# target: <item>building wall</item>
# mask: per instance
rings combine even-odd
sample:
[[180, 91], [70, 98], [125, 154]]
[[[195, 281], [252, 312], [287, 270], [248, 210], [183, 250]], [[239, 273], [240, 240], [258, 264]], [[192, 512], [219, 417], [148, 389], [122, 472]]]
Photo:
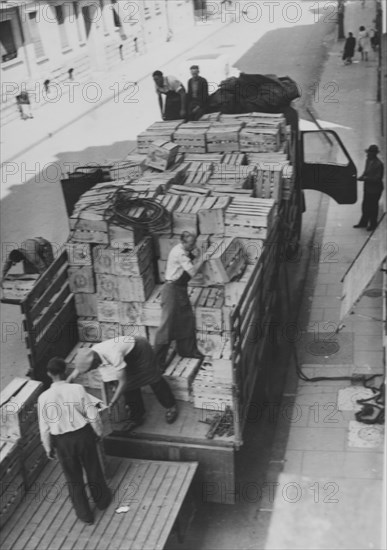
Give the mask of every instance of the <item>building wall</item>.
[[192, 0], [11, 0], [7, 3], [1, 2], [0, 22], [4, 22], [8, 29], [11, 24], [16, 50], [16, 58], [7, 60], [7, 53], [2, 42], [2, 52], [5, 56], [0, 69], [3, 86], [1, 100], [2, 123], [4, 124], [19, 116], [16, 106], [15, 96], [25, 89], [29, 92], [33, 104], [39, 105], [44, 103], [45, 90], [43, 84], [48, 79], [52, 89], [70, 79], [69, 70], [72, 69], [72, 78], [78, 82], [84, 82], [91, 78], [92, 73], [113, 70], [132, 57], [149, 51], [167, 39], [169, 28], [175, 33], [194, 24]]

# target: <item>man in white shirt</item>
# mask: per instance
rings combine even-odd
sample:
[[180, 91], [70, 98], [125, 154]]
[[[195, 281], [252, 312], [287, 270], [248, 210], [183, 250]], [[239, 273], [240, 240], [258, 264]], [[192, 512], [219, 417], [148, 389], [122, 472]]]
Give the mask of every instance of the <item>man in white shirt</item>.
[[[163, 120], [173, 120], [184, 119], [186, 115], [186, 93], [183, 85], [175, 76], [164, 76], [161, 71], [157, 70], [152, 75], [155, 83], [161, 115]], [[166, 96], [165, 101], [165, 105], [163, 106], [162, 94]]]
[[56, 452], [66, 478], [69, 492], [77, 517], [87, 524], [93, 524], [93, 516], [85, 489], [83, 478], [83, 469], [85, 470], [90, 491], [93, 499], [99, 509], [105, 509], [111, 502], [111, 493], [106, 483], [102, 470], [95, 439], [102, 437], [102, 425], [98, 415], [96, 407], [83, 387], [78, 384], [70, 384], [65, 381], [66, 362], [58, 357], [54, 357], [48, 363], [47, 372], [52, 381], [50, 388], [41, 394], [38, 399], [39, 425], [42, 443], [50, 460], [54, 459]]
[[187, 285], [189, 280], [197, 274], [203, 263], [203, 256], [196, 247], [196, 236], [188, 232], [183, 232], [181, 236], [181, 242], [172, 248], [168, 258], [165, 276], [166, 281], [163, 287], [161, 298], [162, 315], [160, 325], [155, 338], [155, 352], [160, 369], [164, 371], [166, 367], [166, 357], [171, 341], [176, 340], [178, 354], [183, 357], [198, 358], [202, 359], [203, 355], [197, 350], [194, 313], [188, 295]]
[[152, 347], [144, 337], [121, 336], [96, 344], [90, 348], [80, 349], [75, 358], [75, 369], [68, 379], [69, 383], [80, 374], [99, 367], [102, 379], [104, 378], [104, 367], [113, 367], [118, 384], [109, 406], [111, 410], [120, 396], [124, 394], [125, 402], [129, 409], [129, 423], [124, 431], [128, 432], [142, 424], [145, 411], [141, 390], [141, 386], [150, 385], [154, 394], [162, 406], [166, 409], [165, 416], [167, 423], [173, 423], [178, 415], [176, 401], [168, 383], [163, 376], [157, 364], [156, 358]]

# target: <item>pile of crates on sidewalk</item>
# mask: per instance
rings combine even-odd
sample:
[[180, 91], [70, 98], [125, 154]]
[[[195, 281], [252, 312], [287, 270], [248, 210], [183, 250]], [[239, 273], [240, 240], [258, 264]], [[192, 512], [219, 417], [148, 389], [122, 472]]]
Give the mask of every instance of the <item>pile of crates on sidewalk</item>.
[[[70, 236], [67, 244], [70, 290], [74, 293], [80, 346], [90, 346], [94, 343], [118, 336], [146, 336], [153, 345], [161, 317], [161, 293], [169, 251], [180, 241], [182, 231], [190, 231], [198, 236], [197, 244], [206, 259], [202, 269], [189, 283], [189, 296], [196, 318], [198, 347], [207, 358], [202, 365], [175, 355], [165, 374], [179, 399], [191, 402], [194, 407], [202, 407], [205, 402], [233, 405], [233, 371], [232, 354], [233, 338], [232, 315], [249, 288], [258, 287], [263, 316], [266, 310], [264, 306], [277, 261], [275, 247], [267, 250], [267, 242], [275, 242], [278, 229], [278, 210], [286, 192], [291, 193], [292, 167], [288, 155], [290, 134], [283, 115], [252, 113], [244, 115], [206, 115], [202, 121], [187, 123], [177, 121], [156, 123], [138, 136], [139, 152], [144, 154], [134, 156], [142, 175], [96, 186], [81, 197], [70, 220]], [[134, 199], [150, 199], [165, 208], [167, 222], [161, 230], [142, 232], [136, 223], [130, 226], [116, 223], [110, 212], [118, 192]], [[156, 148], [166, 149], [165, 163], [156, 172], [148, 154]], [[106, 394], [105, 381], [90, 376], [83, 379], [84, 385], [94, 391], [104, 387], [98, 395]], [[145, 201], [128, 210], [133, 220], [142, 220], [147, 215]], [[74, 351], [68, 361], [73, 361]]]
[[4, 525], [23, 498], [27, 490], [31, 488], [48, 460], [40, 439], [37, 403], [37, 399], [43, 388], [42, 383], [25, 378], [14, 378], [11, 383], [2, 390], [0, 396], [1, 431], [0, 444], [0, 489], [1, 493], [0, 528]]

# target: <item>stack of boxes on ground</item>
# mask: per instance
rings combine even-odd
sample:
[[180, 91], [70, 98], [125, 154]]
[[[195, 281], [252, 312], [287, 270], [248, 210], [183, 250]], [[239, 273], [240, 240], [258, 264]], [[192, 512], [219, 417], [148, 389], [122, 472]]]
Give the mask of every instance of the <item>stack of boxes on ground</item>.
[[1, 529], [21, 501], [26, 491], [33, 490], [38, 494], [38, 488], [33, 488], [34, 483], [48, 460], [40, 439], [37, 405], [37, 399], [43, 388], [43, 384], [24, 378], [14, 378], [11, 383], [2, 390], [0, 396], [0, 424], [1, 428], [0, 447], [0, 488], [1, 494], [0, 527]]
[[[204, 250], [206, 260], [202, 270], [189, 284], [190, 299], [195, 312], [199, 348], [206, 357], [204, 362], [174, 356], [165, 373], [178, 399], [191, 402], [193, 407], [202, 407], [209, 403], [221, 406], [233, 405], [232, 314], [251, 281], [251, 276], [267, 242], [275, 238], [280, 203], [290, 197], [292, 186], [292, 167], [289, 159], [290, 131], [282, 114], [253, 113], [238, 115], [224, 115], [214, 113], [197, 122], [183, 123], [177, 121], [156, 123], [138, 136], [138, 153], [128, 156], [126, 160], [136, 166], [136, 170], [116, 181], [97, 185], [82, 196], [70, 220], [70, 237], [67, 243], [70, 287], [75, 296], [80, 346], [90, 346], [94, 343], [120, 335], [144, 335], [153, 343], [161, 315], [160, 299], [167, 258], [172, 247], [178, 243], [182, 230], [198, 234], [198, 246]], [[165, 216], [163, 224], [143, 232], [138, 221], [146, 219], [148, 199], [162, 206]], [[106, 397], [111, 379], [102, 380], [98, 371], [83, 375], [82, 383], [99, 397], [99, 391]], [[126, 213], [134, 223], [130, 226], [119, 223], [115, 206], [120, 192], [133, 199], [142, 199], [128, 206]], [[274, 271], [276, 259], [273, 253], [263, 255]], [[70, 364], [75, 354], [74, 350], [67, 360]], [[271, 273], [267, 264], [265, 273]]]

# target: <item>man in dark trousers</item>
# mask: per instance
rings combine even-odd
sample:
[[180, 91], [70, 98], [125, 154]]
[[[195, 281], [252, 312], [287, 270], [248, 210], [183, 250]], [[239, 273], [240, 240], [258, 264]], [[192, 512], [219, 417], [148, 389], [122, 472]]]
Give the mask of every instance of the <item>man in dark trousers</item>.
[[[173, 120], [184, 119], [186, 115], [186, 94], [185, 89], [181, 82], [175, 77], [170, 75], [165, 77], [162, 72], [157, 70], [152, 74], [158, 96], [158, 100], [162, 118], [164, 120]], [[165, 101], [163, 105], [162, 95], [165, 95]]]
[[85, 389], [80, 384], [70, 384], [65, 381], [66, 362], [57, 356], [48, 361], [47, 372], [52, 381], [50, 388], [41, 394], [38, 399], [39, 421], [41, 440], [49, 459], [54, 459], [56, 453], [60, 462], [66, 478], [69, 492], [77, 517], [82, 521], [91, 525], [94, 520], [85, 489], [83, 478], [83, 469], [85, 470], [91, 495], [98, 509], [104, 510], [110, 504], [112, 497], [103, 475], [97, 448], [96, 441], [102, 434], [102, 426], [95, 407]]
[[200, 118], [206, 111], [208, 99], [208, 85], [207, 80], [199, 75], [199, 69], [198, 65], [192, 65], [190, 69], [192, 77], [188, 80], [187, 95], [187, 120], [199, 120]]
[[168, 257], [165, 275], [165, 283], [162, 290], [161, 301], [162, 314], [160, 325], [155, 338], [155, 353], [161, 370], [165, 371], [167, 354], [171, 341], [176, 341], [178, 354], [183, 357], [203, 359], [203, 355], [197, 350], [194, 313], [189, 299], [187, 286], [189, 281], [200, 269], [203, 263], [203, 256], [196, 247], [196, 236], [188, 232], [183, 232], [181, 236], [181, 242], [173, 247]]
[[23, 262], [24, 274], [42, 274], [54, 260], [53, 250], [51, 244], [47, 240], [40, 237], [35, 237], [22, 242], [19, 248], [15, 249], [10, 252], [2, 271], [2, 279], [5, 277], [10, 269], [19, 262]]
[[125, 428], [126, 433], [142, 424], [145, 411], [141, 390], [141, 386], [150, 385], [156, 397], [162, 406], [166, 409], [165, 416], [167, 423], [173, 423], [178, 415], [176, 401], [170, 388], [158, 367], [153, 349], [145, 337], [121, 336], [96, 344], [90, 348], [80, 349], [75, 359], [75, 369], [68, 379], [69, 383], [80, 374], [99, 367], [102, 379], [104, 378], [104, 366], [113, 366], [118, 384], [109, 406], [111, 410], [120, 397], [123, 394], [129, 410], [129, 423]]
[[353, 59], [356, 44], [356, 40], [352, 32], [349, 32], [347, 38], [345, 42], [343, 54], [342, 58], [344, 62], [345, 65], [353, 63], [352, 62], [352, 57]]
[[362, 216], [358, 224], [353, 227], [357, 228], [366, 228], [367, 226], [368, 231], [372, 231], [377, 227], [378, 207], [378, 203], [383, 191], [383, 180], [384, 166], [382, 162], [378, 157], [379, 149], [377, 145], [372, 145], [365, 151], [367, 155], [366, 163], [364, 173], [357, 179], [364, 182], [364, 190], [362, 206]]

